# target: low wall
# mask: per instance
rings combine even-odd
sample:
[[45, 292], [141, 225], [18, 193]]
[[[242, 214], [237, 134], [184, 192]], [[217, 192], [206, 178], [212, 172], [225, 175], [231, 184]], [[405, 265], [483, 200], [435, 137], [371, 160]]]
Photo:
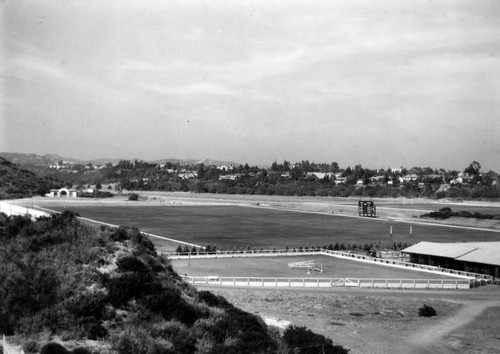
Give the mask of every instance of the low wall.
[[5, 213], [5, 214], [10, 216], [19, 215], [29, 215], [33, 218], [34, 218], [51, 215], [49, 213], [38, 210], [33, 209], [9, 203], [10, 202], [1, 201], [0, 204], [0, 212]]
[[217, 277], [213, 276], [203, 277], [197, 277], [183, 276], [184, 280], [194, 285], [208, 285], [246, 287], [251, 287], [298, 288], [321, 288], [344, 287], [371, 288], [396, 289], [470, 289], [474, 284], [474, 280], [458, 279], [442, 279], [438, 280], [434, 279], [374, 279], [352, 278], [290, 278], [256, 277]]

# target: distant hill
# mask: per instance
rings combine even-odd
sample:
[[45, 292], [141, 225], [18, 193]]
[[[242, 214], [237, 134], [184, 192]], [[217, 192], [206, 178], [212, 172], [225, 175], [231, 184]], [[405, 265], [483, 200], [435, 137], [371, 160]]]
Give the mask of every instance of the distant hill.
[[[107, 163], [111, 163], [113, 164], [117, 163], [122, 159], [110, 158], [99, 158], [87, 160], [78, 159], [70, 157], [65, 157], [55, 154], [50, 154], [40, 155], [29, 153], [18, 153], [0, 152], [0, 156], [20, 166], [28, 166], [45, 167], [53, 164], [58, 161], [67, 161], [71, 163], [84, 165], [89, 163], [103, 165]], [[201, 160], [193, 159], [164, 158], [151, 161], [143, 160], [152, 163], [162, 164], [169, 162], [174, 164], [177, 163], [181, 165], [193, 165], [201, 162], [205, 165], [228, 166], [232, 165], [237, 166], [239, 163], [228, 161], [222, 161], [210, 159]], [[132, 161], [142, 159], [124, 159]]]
[[58, 187], [58, 183], [45, 177], [41, 177], [33, 172], [23, 168], [0, 156], [0, 199], [5, 199], [29, 197], [40, 194], [42, 195], [48, 192], [52, 188]]

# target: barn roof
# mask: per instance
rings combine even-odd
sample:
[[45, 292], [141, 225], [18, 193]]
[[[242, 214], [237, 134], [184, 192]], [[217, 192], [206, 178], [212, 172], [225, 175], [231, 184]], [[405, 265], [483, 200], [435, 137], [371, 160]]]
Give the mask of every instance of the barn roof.
[[500, 265], [500, 242], [477, 242], [455, 243], [445, 243], [421, 242], [402, 250], [406, 253], [419, 254], [442, 257], [448, 258], [452, 258], [456, 260], [470, 262], [496, 265]]

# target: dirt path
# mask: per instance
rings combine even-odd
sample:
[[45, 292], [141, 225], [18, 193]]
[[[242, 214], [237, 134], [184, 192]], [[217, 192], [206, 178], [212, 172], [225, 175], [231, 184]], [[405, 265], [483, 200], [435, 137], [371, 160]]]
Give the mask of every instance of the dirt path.
[[442, 340], [447, 336], [462, 327], [472, 322], [490, 307], [500, 306], [500, 301], [490, 301], [486, 302], [464, 302], [462, 307], [457, 313], [450, 317], [444, 319], [431, 326], [419, 331], [409, 338], [408, 342], [411, 354], [451, 353], [455, 353], [455, 351], [446, 347]]

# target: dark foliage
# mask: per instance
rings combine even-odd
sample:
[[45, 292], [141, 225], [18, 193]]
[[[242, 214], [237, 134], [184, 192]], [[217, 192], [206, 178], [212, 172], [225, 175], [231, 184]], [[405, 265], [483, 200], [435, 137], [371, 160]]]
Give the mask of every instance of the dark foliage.
[[111, 235], [111, 239], [114, 241], [118, 241], [119, 242], [124, 241], [129, 239], [127, 228], [123, 227], [119, 227], [115, 229], [114, 230]]
[[283, 335], [283, 338], [290, 350], [289, 354], [314, 354], [318, 353], [333, 354], [346, 354], [350, 351], [338, 345], [334, 345], [331, 339], [326, 338], [322, 335], [316, 334], [304, 327], [296, 326], [292, 325], [286, 329]]
[[82, 347], [78, 347], [80, 348], [76, 348], [71, 351], [72, 354], [92, 354], [92, 353], [89, 349]]
[[41, 349], [40, 354], [69, 354], [70, 352], [65, 347], [58, 343], [54, 342], [52, 342], [45, 344]]
[[231, 308], [232, 306], [224, 297], [216, 295], [208, 291], [203, 290], [198, 292], [198, 297], [199, 301], [203, 302], [208, 305], [212, 307], [227, 308]]
[[419, 316], [424, 317], [430, 317], [437, 316], [437, 314], [436, 310], [432, 307], [424, 304], [420, 309], [419, 307]]
[[134, 272], [148, 276], [151, 272], [151, 268], [142, 261], [136, 257], [132, 256], [126, 256], [117, 260], [117, 267], [118, 272]]
[[130, 193], [128, 197], [128, 200], [131, 201], [137, 201], [139, 199], [139, 195], [136, 193]]
[[473, 213], [466, 211], [453, 212], [451, 208], [445, 207], [440, 209], [436, 212], [432, 212], [425, 214], [421, 215], [422, 218], [429, 218], [446, 219], [452, 217], [474, 218], [477, 219], [492, 219], [496, 220], [500, 219], [500, 215], [485, 214], [477, 212]]

